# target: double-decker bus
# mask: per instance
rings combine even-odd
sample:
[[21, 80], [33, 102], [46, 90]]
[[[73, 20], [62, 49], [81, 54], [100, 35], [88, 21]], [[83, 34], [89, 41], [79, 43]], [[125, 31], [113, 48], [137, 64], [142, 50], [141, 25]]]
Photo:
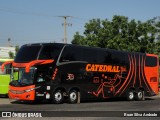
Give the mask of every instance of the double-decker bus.
[[[153, 96], [158, 94], [158, 56], [153, 54], [139, 53], [119, 51], [110, 49], [90, 47], [81, 46], [68, 44], [54, 43], [41, 43], [37, 44], [27, 44], [22, 46], [18, 52], [13, 62], [11, 63], [13, 67], [12, 70], [12, 80], [9, 86], [9, 98], [14, 99], [25, 101], [26, 100], [32, 101], [39, 100], [48, 100], [54, 103], [62, 103], [67, 100], [70, 103], [80, 103], [81, 100], [86, 100], [114, 98], [119, 97], [126, 97], [129, 101], [136, 100], [143, 100], [147, 96]], [[16, 81], [14, 77], [14, 72], [18, 72], [18, 78]]]
[[11, 66], [10, 65], [6, 65], [5, 68], [5, 69], [2, 73], [1, 67], [4, 62], [13, 61], [13, 59], [1, 58], [0, 61], [0, 96], [2, 97], [3, 95], [3, 97], [8, 95], [8, 91], [10, 79], [11, 68], [10, 70]]

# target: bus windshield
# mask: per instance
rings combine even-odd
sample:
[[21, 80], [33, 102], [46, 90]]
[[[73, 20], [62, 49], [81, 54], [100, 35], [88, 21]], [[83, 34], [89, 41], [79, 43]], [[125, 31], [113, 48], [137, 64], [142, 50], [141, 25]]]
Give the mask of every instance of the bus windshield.
[[12, 73], [12, 81], [14, 81], [14, 83], [16, 79], [16, 83], [17, 81], [19, 85], [22, 86], [28, 85], [32, 85], [34, 81], [34, 73], [35, 69], [33, 68], [30, 69], [30, 72], [25, 72], [25, 69], [24, 68], [20, 68], [18, 69], [14, 69]]

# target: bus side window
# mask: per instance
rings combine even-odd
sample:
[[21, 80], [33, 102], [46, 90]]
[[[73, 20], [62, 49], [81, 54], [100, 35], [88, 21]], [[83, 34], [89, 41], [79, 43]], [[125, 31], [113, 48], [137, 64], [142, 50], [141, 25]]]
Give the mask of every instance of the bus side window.
[[146, 56], [145, 66], [149, 67], [153, 67], [157, 66], [157, 58], [156, 57]]
[[81, 54], [81, 49], [78, 48], [74, 46], [66, 46], [64, 50], [60, 59], [60, 62], [64, 62], [75, 61], [81, 61], [81, 56], [83, 56], [79, 54]]
[[60, 62], [66, 62], [70, 61], [71, 57], [70, 59], [70, 54], [69, 47], [65, 47], [65, 49], [64, 49], [60, 59]]
[[51, 51], [50, 48], [51, 47], [45, 46], [44, 46], [40, 54], [39, 59], [42, 60], [47, 59], [51, 59], [51, 52], [49, 51]]
[[83, 54], [82, 58], [83, 56], [83, 61], [86, 61], [90, 63], [97, 63], [98, 61], [97, 60], [98, 54], [96, 50], [91, 50], [88, 48], [84, 48], [83, 50]]
[[43, 72], [40, 72], [38, 73], [37, 82], [41, 82], [45, 81]]

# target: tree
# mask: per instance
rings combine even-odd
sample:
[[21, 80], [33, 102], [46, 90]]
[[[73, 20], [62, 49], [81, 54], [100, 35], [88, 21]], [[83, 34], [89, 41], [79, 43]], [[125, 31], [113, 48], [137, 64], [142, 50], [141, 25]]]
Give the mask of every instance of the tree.
[[157, 17], [154, 17], [154, 18], [147, 21], [147, 22], [151, 24], [155, 29], [154, 33], [156, 37], [155, 39], [155, 43], [154, 46], [156, 50], [155, 51], [156, 54], [159, 54], [160, 57], [160, 16]]
[[18, 45], [16, 46], [15, 47], [15, 55], [13, 52], [9, 51], [9, 52], [8, 55], [9, 53], [9, 58], [14, 59], [16, 55], [19, 50], [20, 49]]
[[15, 47], [15, 55], [17, 55], [17, 53], [19, 50], [20, 49], [18, 45], [16, 46]]
[[10, 51], [9, 52], [9, 56], [12, 60], [14, 57], [14, 53]]
[[83, 45], [85, 45], [85, 42], [84, 37], [79, 34], [79, 32], [76, 32], [74, 36], [74, 41], [73, 39], [72, 44]]
[[[157, 49], [155, 49], [157, 44], [160, 45], [160, 41], [156, 40], [157, 38], [157, 34], [159, 34], [158, 28], [160, 28], [160, 22], [156, 22], [154, 26], [153, 23], [154, 20], [145, 22], [137, 21], [133, 19], [129, 21], [128, 18], [129, 17], [115, 15], [110, 22], [108, 19], [103, 20], [97, 19], [93, 19], [91, 20], [87, 23], [85, 25], [84, 35], [81, 35], [77, 32], [76, 32], [72, 41], [72, 44], [85, 45], [90, 46], [94, 46], [104, 48], [108, 48], [126, 51], [144, 52], [153, 53], [157, 52]], [[159, 40], [160, 36], [160, 34], [158, 38]]]

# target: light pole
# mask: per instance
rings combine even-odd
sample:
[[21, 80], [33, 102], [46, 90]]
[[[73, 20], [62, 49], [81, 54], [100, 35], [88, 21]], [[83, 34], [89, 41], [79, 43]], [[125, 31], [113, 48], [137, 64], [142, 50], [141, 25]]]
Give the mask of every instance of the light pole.
[[64, 18], [64, 23], [62, 24], [64, 27], [64, 43], [67, 43], [67, 26], [72, 26], [72, 23], [67, 23], [67, 18], [71, 18], [73, 16], [58, 16]]

